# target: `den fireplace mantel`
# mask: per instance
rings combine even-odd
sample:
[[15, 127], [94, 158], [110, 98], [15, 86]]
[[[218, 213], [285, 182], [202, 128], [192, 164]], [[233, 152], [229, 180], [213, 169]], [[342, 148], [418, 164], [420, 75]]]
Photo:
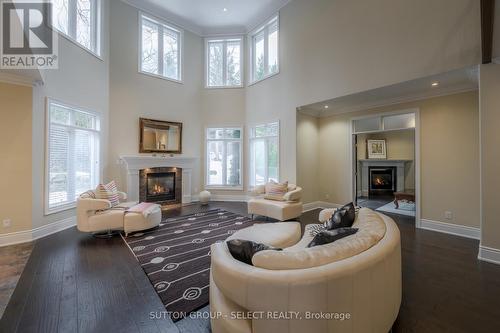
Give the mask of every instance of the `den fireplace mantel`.
[[120, 160], [126, 171], [127, 179], [127, 194], [130, 201], [140, 201], [139, 190], [139, 181], [140, 171], [145, 169], [167, 167], [178, 168], [182, 168], [182, 203], [190, 203], [192, 200], [192, 175], [194, 166], [199, 159], [195, 157], [179, 156], [168, 157], [145, 155], [120, 155]]
[[413, 162], [413, 160], [405, 159], [361, 159], [357, 161], [360, 165], [361, 177], [361, 188], [359, 192], [358, 190], [358, 195], [363, 196], [369, 196], [369, 167], [395, 167], [397, 171], [396, 170], [397, 178], [396, 183], [398, 192], [404, 191], [405, 179], [405, 167], [407, 163]]

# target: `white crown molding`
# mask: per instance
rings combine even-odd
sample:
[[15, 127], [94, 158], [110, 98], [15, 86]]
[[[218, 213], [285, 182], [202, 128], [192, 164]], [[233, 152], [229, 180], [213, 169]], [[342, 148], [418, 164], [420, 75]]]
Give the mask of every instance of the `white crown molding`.
[[444, 233], [463, 237], [475, 239], [480, 239], [480, 228], [460, 225], [425, 219], [421, 219], [420, 229], [422, 229]]
[[500, 250], [498, 249], [480, 245], [479, 249], [478, 258], [479, 260], [495, 264], [500, 264]]
[[37, 84], [37, 80], [31, 77], [7, 73], [0, 71], [0, 82], [31, 87], [32, 87]]
[[67, 229], [76, 225], [76, 217], [72, 216], [46, 225], [29, 230], [22, 231], [4, 234], [0, 234], [0, 247], [5, 246], [29, 242], [55, 233], [63, 230]]

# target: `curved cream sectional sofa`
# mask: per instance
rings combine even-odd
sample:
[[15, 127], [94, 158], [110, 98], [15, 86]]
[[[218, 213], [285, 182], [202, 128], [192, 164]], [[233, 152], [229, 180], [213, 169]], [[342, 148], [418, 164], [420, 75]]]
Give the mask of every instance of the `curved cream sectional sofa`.
[[[331, 244], [305, 249], [311, 238], [307, 227], [302, 240], [280, 252], [261, 251], [253, 257], [254, 267], [233, 259], [225, 243], [212, 245], [211, 256], [210, 307], [213, 314], [212, 333], [252, 333], [349, 332], [355, 333], [372, 332], [389, 332], [398, 314], [401, 301], [401, 257], [399, 229], [391, 218], [363, 207], [359, 212], [353, 227], [359, 227], [359, 232]], [[296, 226], [282, 230], [280, 243], [283, 243], [283, 232], [291, 239], [298, 239]], [[244, 238], [260, 242], [259, 235], [266, 229], [265, 225], [252, 235], [246, 230]], [[270, 232], [266, 235], [267, 244], [276, 246], [269, 237]], [[237, 232], [230, 238], [238, 238]]]

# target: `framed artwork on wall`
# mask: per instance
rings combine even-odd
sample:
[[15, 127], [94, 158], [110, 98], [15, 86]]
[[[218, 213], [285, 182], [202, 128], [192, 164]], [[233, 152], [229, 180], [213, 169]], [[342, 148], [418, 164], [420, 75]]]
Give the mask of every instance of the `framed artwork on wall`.
[[386, 140], [384, 139], [380, 140], [376, 140], [368, 139], [367, 141], [367, 145], [368, 159], [385, 159], [387, 158], [386, 145]]

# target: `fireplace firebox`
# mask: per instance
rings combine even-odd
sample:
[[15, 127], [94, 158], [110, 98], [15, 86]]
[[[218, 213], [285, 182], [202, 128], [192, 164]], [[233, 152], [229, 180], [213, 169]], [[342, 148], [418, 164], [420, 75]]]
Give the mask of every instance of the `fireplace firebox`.
[[383, 194], [392, 194], [396, 191], [397, 187], [397, 167], [374, 167], [369, 167], [369, 196]]
[[139, 176], [140, 179], [139, 184], [139, 196], [141, 202], [152, 202], [164, 205], [178, 204], [181, 203], [182, 197], [182, 170], [178, 168], [158, 167], [160, 168], [152, 168], [141, 170]]

